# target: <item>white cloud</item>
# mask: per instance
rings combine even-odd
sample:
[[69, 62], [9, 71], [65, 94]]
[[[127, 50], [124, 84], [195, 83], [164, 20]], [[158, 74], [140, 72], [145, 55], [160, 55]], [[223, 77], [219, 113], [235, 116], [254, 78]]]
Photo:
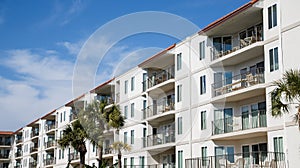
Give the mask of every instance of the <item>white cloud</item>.
[[53, 51], [36, 52], [31, 50], [12, 50], [7, 52], [7, 57], [1, 57], [1, 66], [5, 66], [11, 69], [11, 74], [17, 75], [20, 79], [16, 80], [6, 78], [0, 76], [1, 83], [0, 86], [0, 95], [1, 99], [0, 104], [1, 109], [0, 128], [3, 129], [15, 130], [27, 124], [37, 118], [45, 114], [62, 105], [72, 98], [72, 77], [73, 63], [59, 58]]
[[83, 42], [79, 41], [81, 42], [73, 43], [69, 42], [65, 41], [66, 42], [61, 42], [57, 43], [57, 45], [62, 46], [66, 48], [69, 54], [73, 55], [77, 55], [79, 52], [83, 44]]
[[[86, 5], [80, 0], [75, 0], [71, 1], [55, 1], [53, 9], [50, 11], [50, 15], [42, 20], [40, 24], [40, 25], [44, 26], [48, 26], [50, 24], [57, 23], [62, 26], [67, 24], [77, 15], [84, 9]], [[68, 3], [71, 2], [71, 4]]]

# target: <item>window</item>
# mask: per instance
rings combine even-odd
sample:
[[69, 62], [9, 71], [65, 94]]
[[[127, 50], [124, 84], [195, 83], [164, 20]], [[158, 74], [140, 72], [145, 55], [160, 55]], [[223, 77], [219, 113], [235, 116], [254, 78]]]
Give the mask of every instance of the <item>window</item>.
[[201, 151], [202, 161], [202, 166], [206, 167], [208, 165], [208, 161], [209, 161], [207, 157], [207, 147], [201, 147]]
[[183, 151], [178, 151], [178, 168], [183, 168]]
[[207, 129], [206, 128], [206, 111], [201, 111], [201, 130]]
[[124, 116], [126, 120], [128, 117], [128, 106], [124, 106]]
[[62, 149], [62, 159], [64, 159], [64, 149]]
[[62, 122], [63, 118], [62, 113], [60, 113], [60, 122]]
[[66, 119], [66, 111], [64, 111], [64, 122]]
[[95, 144], [93, 144], [93, 152], [95, 152]]
[[59, 150], [59, 159], [61, 159], [61, 150]]
[[124, 158], [124, 167], [126, 168], [127, 166], [127, 158]]
[[274, 48], [269, 50], [270, 64], [270, 72], [274, 71], [279, 69], [278, 56], [278, 47]]
[[182, 53], [178, 53], [180, 54], [177, 54], [177, 71], [182, 69]]
[[204, 75], [205, 76], [201, 76], [200, 79], [200, 93], [201, 95], [206, 93], [206, 76]]
[[140, 161], [139, 162], [140, 168], [144, 168], [145, 166], [144, 167], [145, 163], [145, 157], [143, 156], [141, 156], [139, 157]]
[[135, 77], [132, 77], [131, 80], [131, 91], [133, 91], [135, 87]]
[[134, 103], [132, 103], [131, 106], [131, 118], [135, 117], [134, 116]]
[[126, 80], [124, 84], [124, 88], [125, 87], [124, 89], [126, 95], [128, 92], [128, 80]]
[[124, 132], [124, 144], [127, 144], [127, 132]]
[[131, 144], [134, 144], [134, 130], [131, 130]]
[[182, 129], [183, 125], [182, 124], [182, 117], [178, 117], [178, 135], [182, 134]]
[[182, 85], [178, 85], [177, 88], [177, 102], [183, 101], [182, 100]]
[[284, 153], [283, 144], [283, 137], [275, 137], [273, 138], [274, 142], [274, 148], [275, 156], [275, 160], [284, 160], [283, 151]]
[[199, 57], [200, 55], [199, 59], [202, 60], [205, 58], [205, 41], [203, 41], [199, 43]]
[[130, 165], [131, 163], [130, 167], [133, 168], [134, 168], [134, 157], [131, 157], [130, 160]]
[[268, 10], [268, 23], [269, 29], [270, 29], [277, 26], [277, 6], [276, 4], [274, 5], [269, 7]]

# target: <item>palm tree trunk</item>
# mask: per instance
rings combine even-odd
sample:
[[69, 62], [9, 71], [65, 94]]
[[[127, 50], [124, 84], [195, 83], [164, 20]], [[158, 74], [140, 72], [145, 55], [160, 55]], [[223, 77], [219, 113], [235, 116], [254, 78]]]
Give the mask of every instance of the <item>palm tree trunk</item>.
[[85, 153], [81, 152], [80, 153], [80, 168], [84, 168], [85, 164]]
[[122, 163], [121, 158], [122, 158], [120, 153], [119, 155], [118, 153], [118, 167], [121, 168], [122, 168]]
[[99, 152], [98, 151], [99, 156], [98, 161], [98, 168], [101, 168], [103, 161], [103, 146], [98, 146]]

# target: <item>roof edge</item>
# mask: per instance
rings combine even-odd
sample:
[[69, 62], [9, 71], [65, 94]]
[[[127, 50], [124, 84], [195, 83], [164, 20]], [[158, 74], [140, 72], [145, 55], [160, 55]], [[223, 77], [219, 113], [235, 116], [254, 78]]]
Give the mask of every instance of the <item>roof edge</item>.
[[260, 0], [251, 0], [251, 1], [245, 4], [233, 11], [224, 16], [209, 24], [197, 33], [200, 34], [202, 34], [210, 30], [224, 22], [229, 19], [233, 17], [242, 12], [251, 7], [257, 2]]
[[143, 63], [138, 64], [138, 68], [139, 67], [143, 65], [157, 57], [163, 54], [172, 49], [176, 46], [176, 43], [174, 43], [174, 44], [161, 51], [154, 55], [142, 62]]

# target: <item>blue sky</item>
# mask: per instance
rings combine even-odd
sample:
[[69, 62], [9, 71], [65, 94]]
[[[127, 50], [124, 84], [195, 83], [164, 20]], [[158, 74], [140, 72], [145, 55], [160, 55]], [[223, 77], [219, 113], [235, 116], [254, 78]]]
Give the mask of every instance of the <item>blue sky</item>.
[[[70, 0], [63, 1], [59, 0], [37, 1], [29, 0], [25, 1], [19, 0], [0, 0], [0, 112], [0, 130], [15, 130], [25, 125], [46, 113], [64, 104], [73, 98], [72, 89], [72, 77], [77, 55], [85, 41], [100, 27], [106, 23], [114, 19], [127, 14], [144, 11], [160, 11], [167, 12], [178, 15], [189, 20], [201, 28], [249, 1], [246, 0], [188, 0], [184, 1], [158, 0], [147, 1], [133, 0], [122, 1]], [[121, 41], [110, 50], [106, 61], [119, 60], [131, 54], [135, 50], [148, 47], [153, 47], [164, 48], [178, 41], [177, 39], [164, 35], [152, 33], [147, 34], [140, 34], [129, 37]], [[111, 76], [111, 67], [103, 65], [101, 70], [99, 69], [95, 78], [95, 85], [107, 79]], [[126, 61], [130, 63], [127, 68], [134, 65], [138, 61]], [[144, 57], [151, 56], [149, 51]], [[139, 62], [142, 59], [135, 57]], [[113, 67], [113, 61], [109, 63]]]

